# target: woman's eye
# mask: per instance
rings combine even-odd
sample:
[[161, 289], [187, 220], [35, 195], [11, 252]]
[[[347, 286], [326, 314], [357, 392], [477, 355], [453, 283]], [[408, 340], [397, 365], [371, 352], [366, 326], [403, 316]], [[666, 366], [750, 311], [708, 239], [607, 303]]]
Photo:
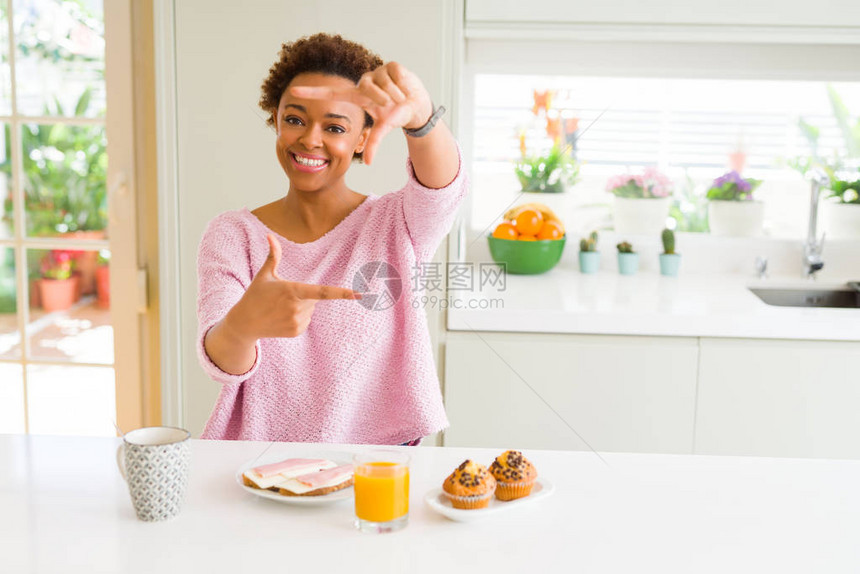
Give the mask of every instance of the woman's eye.
[[345, 133], [345, 131], [341, 126], [333, 125], [334, 126], [329, 126], [329, 128], [328, 129], [334, 133], [339, 133], [337, 134]]
[[294, 116], [289, 116], [285, 118], [284, 117], [284, 122], [288, 124], [295, 125], [300, 125], [302, 121], [298, 118]]

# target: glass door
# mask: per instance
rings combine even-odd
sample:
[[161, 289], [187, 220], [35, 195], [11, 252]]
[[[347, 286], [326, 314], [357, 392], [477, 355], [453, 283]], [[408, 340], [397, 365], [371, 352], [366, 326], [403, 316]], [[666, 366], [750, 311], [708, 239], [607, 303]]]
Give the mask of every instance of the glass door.
[[121, 303], [111, 289], [112, 261], [119, 255], [135, 257], [134, 236], [118, 250], [110, 219], [108, 163], [115, 146], [108, 154], [105, 12], [102, 0], [0, 0], [0, 199], [3, 203], [0, 224], [0, 432], [112, 436], [117, 415], [117, 365], [114, 339], [121, 333], [113, 307]]

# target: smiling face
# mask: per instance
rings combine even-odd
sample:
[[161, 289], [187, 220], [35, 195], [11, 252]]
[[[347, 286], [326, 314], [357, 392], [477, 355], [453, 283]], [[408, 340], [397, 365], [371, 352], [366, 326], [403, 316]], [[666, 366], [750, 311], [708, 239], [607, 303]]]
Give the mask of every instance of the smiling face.
[[364, 127], [364, 112], [358, 105], [340, 101], [296, 98], [289, 93], [289, 87], [302, 86], [341, 88], [354, 87], [354, 83], [346, 78], [315, 73], [305, 73], [296, 76], [281, 96], [275, 124], [277, 132], [276, 153], [279, 161], [290, 181], [290, 189], [309, 192], [326, 190], [344, 186], [344, 177], [353, 159], [354, 153], [363, 151], [370, 129]]

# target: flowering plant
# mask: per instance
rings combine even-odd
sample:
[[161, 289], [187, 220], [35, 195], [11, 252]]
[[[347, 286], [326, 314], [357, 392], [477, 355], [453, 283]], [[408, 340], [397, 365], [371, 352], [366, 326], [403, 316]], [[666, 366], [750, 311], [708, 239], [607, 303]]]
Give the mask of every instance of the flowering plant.
[[860, 170], [855, 171], [843, 170], [844, 171], [834, 172], [829, 181], [829, 197], [836, 199], [838, 203], [853, 204], [860, 204]]
[[74, 264], [73, 252], [66, 250], [52, 250], [41, 259], [40, 270], [42, 277], [47, 279], [62, 280], [69, 279], [72, 275]]
[[763, 181], [750, 178], [743, 178], [737, 171], [730, 171], [714, 180], [707, 192], [706, 199], [713, 200], [738, 201], [752, 201], [752, 196], [753, 192]]
[[579, 179], [580, 163], [576, 158], [575, 135], [578, 129], [578, 118], [562, 118], [558, 111], [552, 109], [553, 91], [535, 91], [533, 92], [534, 104], [531, 112], [537, 118], [542, 116], [545, 120], [545, 131], [552, 144], [547, 153], [529, 154], [526, 142], [526, 130], [519, 131], [519, 145], [521, 157], [515, 162], [515, 172], [523, 190], [527, 192], [556, 193], [563, 192], [566, 185], [574, 185]]
[[649, 167], [644, 170], [642, 174], [624, 174], [611, 177], [607, 182], [606, 191], [622, 198], [663, 198], [671, 195], [673, 186], [670, 178], [655, 168]]

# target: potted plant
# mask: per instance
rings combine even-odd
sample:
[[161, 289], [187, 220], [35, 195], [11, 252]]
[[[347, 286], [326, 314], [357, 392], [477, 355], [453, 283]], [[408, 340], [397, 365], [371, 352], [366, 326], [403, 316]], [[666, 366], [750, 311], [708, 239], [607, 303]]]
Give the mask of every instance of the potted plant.
[[580, 164], [576, 156], [576, 135], [578, 127], [578, 118], [564, 118], [561, 111], [552, 107], [554, 91], [550, 90], [539, 91], [533, 90], [532, 118], [529, 124], [518, 129], [519, 149], [520, 155], [514, 162], [514, 171], [520, 186], [520, 193], [539, 193], [545, 195], [539, 200], [563, 215], [568, 201], [565, 191], [579, 180]]
[[638, 271], [639, 259], [639, 254], [633, 251], [633, 246], [628, 242], [625, 241], [617, 245], [618, 253], [618, 266], [620, 274], [625, 275], [633, 275]]
[[561, 146], [559, 142], [554, 142], [551, 148], [544, 154], [529, 155], [524, 152], [515, 164], [515, 171], [523, 192], [534, 193], [561, 193], [578, 181], [579, 169], [579, 163], [572, 155], [570, 146]]
[[753, 237], [761, 235], [764, 218], [764, 203], [753, 199], [753, 192], [763, 182], [752, 178], [745, 178], [735, 171], [730, 171], [715, 179], [707, 191], [709, 228], [712, 234], [722, 236], [730, 236]]
[[833, 171], [828, 184], [828, 193], [822, 205], [823, 228], [830, 238], [837, 239], [860, 239], [860, 170], [845, 170]]
[[654, 167], [645, 169], [641, 174], [626, 173], [612, 177], [607, 182], [606, 191], [614, 195], [614, 223], [616, 232], [623, 234], [655, 234], [665, 227], [670, 205], [673, 186], [671, 180]]
[[40, 267], [41, 277], [39, 281], [39, 289], [42, 309], [49, 312], [69, 309], [75, 301], [77, 286], [77, 278], [73, 273], [73, 256], [68, 250], [51, 250], [42, 258]]
[[97, 304], [99, 308], [106, 309], [110, 307], [110, 272], [109, 268], [110, 250], [100, 250], [98, 254], [97, 265], [95, 273], [96, 282]]
[[860, 239], [860, 200], [858, 200], [858, 167], [857, 162], [860, 157], [860, 118], [852, 114], [836, 90], [828, 84], [827, 93], [831, 107], [833, 120], [842, 136], [843, 146], [828, 157], [819, 154], [821, 129], [802, 118], [798, 120], [798, 128], [809, 145], [809, 153], [787, 159], [787, 165], [804, 176], [810, 169], [821, 169], [828, 175], [830, 195], [825, 198], [821, 206], [821, 214], [824, 230], [828, 238], [841, 239]]
[[593, 231], [588, 238], [581, 239], [579, 255], [578, 259], [580, 272], [584, 274], [593, 274], [597, 272], [599, 268], [600, 258], [600, 254], [597, 250], [598, 235], [596, 231]]
[[[106, 180], [107, 166], [106, 140], [104, 129], [98, 126], [72, 126], [61, 124], [26, 124], [21, 128], [22, 148], [31, 151], [22, 157], [22, 173], [27, 234], [34, 237], [65, 236], [76, 239], [95, 240], [104, 239], [108, 221]], [[79, 290], [84, 294], [95, 293], [96, 251], [84, 250], [75, 254], [76, 268], [80, 275]], [[44, 116], [85, 116], [91, 107], [92, 89], [88, 87], [77, 100], [74, 112], [67, 110], [58, 102], [51, 106], [45, 106]], [[11, 203], [5, 210], [5, 219], [12, 221]]]
[[663, 247], [663, 253], [659, 255], [659, 262], [661, 275], [674, 277], [678, 275], [681, 256], [675, 252], [675, 235], [673, 230], [667, 228], [663, 230], [661, 236]]

